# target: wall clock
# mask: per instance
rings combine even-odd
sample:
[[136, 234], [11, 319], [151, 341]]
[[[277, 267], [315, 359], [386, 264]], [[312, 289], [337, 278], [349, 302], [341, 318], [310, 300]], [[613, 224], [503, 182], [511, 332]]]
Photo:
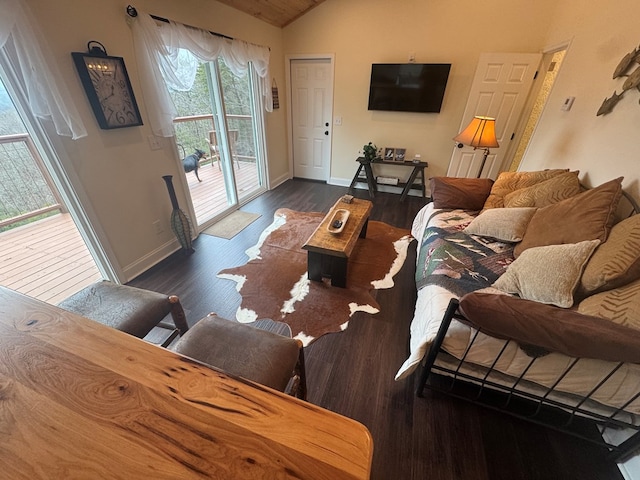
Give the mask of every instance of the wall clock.
[[[79, 52], [72, 52], [73, 59], [89, 101], [101, 129], [111, 129], [143, 125], [142, 119], [134, 95], [123, 59], [120, 57], [108, 56], [105, 48], [98, 42], [90, 41], [87, 46], [89, 51], [85, 53]], [[91, 44], [98, 44], [92, 48]]]

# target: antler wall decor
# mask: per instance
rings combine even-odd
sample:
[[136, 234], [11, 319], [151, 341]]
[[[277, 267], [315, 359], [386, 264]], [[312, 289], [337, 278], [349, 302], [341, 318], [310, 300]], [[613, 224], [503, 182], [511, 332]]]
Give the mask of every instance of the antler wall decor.
[[631, 74], [627, 74], [633, 64], [640, 64], [640, 46], [639, 46], [624, 56], [617, 66], [613, 74], [613, 79], [621, 77], [627, 77], [622, 86], [622, 91], [619, 95], [616, 89], [611, 97], [604, 100], [597, 112], [597, 116], [603, 115], [611, 112], [615, 106], [622, 98], [626, 91], [633, 89], [640, 89], [640, 66], [636, 67]]

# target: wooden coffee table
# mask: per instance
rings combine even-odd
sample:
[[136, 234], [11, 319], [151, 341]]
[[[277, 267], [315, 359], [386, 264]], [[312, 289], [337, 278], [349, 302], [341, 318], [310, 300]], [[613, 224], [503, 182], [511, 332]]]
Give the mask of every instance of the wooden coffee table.
[[[372, 209], [372, 203], [367, 200], [353, 198], [352, 203], [346, 203], [339, 199], [334, 205], [307, 241], [302, 248], [308, 251], [308, 279], [316, 281], [321, 281], [323, 277], [331, 278], [331, 286], [346, 287], [346, 283], [348, 259], [354, 249], [357, 239], [366, 237], [366, 232], [370, 213]], [[349, 215], [340, 233], [331, 233], [327, 227], [330, 227], [336, 211], [341, 209], [349, 210]]]

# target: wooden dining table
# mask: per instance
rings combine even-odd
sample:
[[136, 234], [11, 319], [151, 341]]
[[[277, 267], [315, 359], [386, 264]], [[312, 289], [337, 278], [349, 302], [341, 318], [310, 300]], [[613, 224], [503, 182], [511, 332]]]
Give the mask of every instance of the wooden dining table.
[[203, 479], [369, 479], [373, 445], [371, 435], [365, 426], [353, 420], [263, 386], [230, 375], [129, 335], [0, 286], [0, 479]]

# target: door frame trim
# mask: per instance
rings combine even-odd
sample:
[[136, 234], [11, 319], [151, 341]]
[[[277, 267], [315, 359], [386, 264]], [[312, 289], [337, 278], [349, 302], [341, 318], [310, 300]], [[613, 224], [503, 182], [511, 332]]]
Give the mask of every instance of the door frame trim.
[[335, 73], [335, 54], [329, 53], [323, 54], [319, 53], [317, 54], [293, 54], [285, 56], [285, 79], [287, 106], [287, 119], [289, 125], [287, 129], [288, 163], [288, 179], [293, 178], [294, 169], [293, 148], [292, 102], [291, 81], [291, 63], [295, 60], [329, 60], [331, 81], [330, 89], [331, 97], [331, 119], [329, 128], [330, 132], [329, 145], [329, 163], [326, 182], [331, 179], [332, 159], [333, 129], [333, 113], [334, 95]]
[[[518, 146], [521, 141], [526, 126], [532, 113], [533, 108], [543, 84], [546, 71], [542, 72], [542, 67], [547, 69], [549, 65], [545, 63], [549, 56], [561, 50], [565, 50], [565, 60], [573, 40], [567, 40], [545, 47], [542, 51], [542, 57], [539, 67], [541, 74], [534, 82], [528, 98], [514, 132], [513, 146], [512, 150], [508, 152], [509, 158], [505, 157], [501, 166], [501, 171], [506, 171], [511, 166]], [[556, 77], [537, 121], [534, 127], [529, 141], [523, 153], [522, 157], [521, 166], [526, 156], [542, 117], [549, 106], [549, 98], [556, 85], [557, 77]], [[559, 68], [562, 70], [563, 61]]]

